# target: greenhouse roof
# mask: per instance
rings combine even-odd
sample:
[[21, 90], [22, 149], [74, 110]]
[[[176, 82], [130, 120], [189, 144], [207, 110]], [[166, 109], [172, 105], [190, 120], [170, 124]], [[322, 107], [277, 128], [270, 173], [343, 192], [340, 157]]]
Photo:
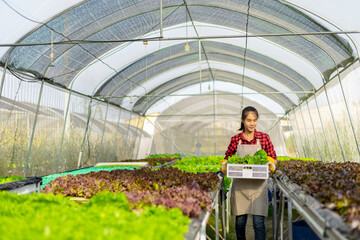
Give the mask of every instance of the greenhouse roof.
[[[146, 114], [159, 102], [178, 97], [179, 91], [191, 87], [197, 90], [196, 94], [218, 94], [219, 99], [223, 98], [227, 105], [237, 104], [240, 100], [234, 97], [232, 101], [223, 95], [233, 92], [234, 85], [238, 85], [262, 95], [282, 108], [282, 113], [287, 112], [317, 90], [341, 69], [358, 59], [357, 46], [359, 38], [344, 34], [300, 34], [305, 33], [352, 30], [346, 29], [350, 18], [356, 8], [339, 2], [333, 5], [346, 10], [350, 14], [342, 19], [335, 14], [337, 9], [326, 9], [320, 6], [329, 1], [309, 1], [243, 0], [223, 1], [199, 0], [143, 1], [125, 0], [109, 1], [99, 0], [77, 1], [50, 1], [38, 0], [34, 3], [3, 0], [0, 4], [0, 18], [2, 23], [9, 23], [4, 29], [14, 29], [0, 33], [0, 44], [1, 66], [5, 65], [13, 71], [29, 73], [36, 77], [90, 96], [101, 98], [140, 114]], [[135, 40], [149, 38], [148, 46]], [[200, 101], [206, 109], [207, 97]], [[184, 47], [187, 42], [190, 50], [184, 52]], [[181, 102], [191, 105], [195, 100]], [[184, 93], [181, 97], [195, 97]], [[160, 12], [162, 2], [162, 23]], [[159, 111], [168, 109], [170, 104]], [[9, 43], [18, 45], [4, 46]], [[275, 36], [263, 36], [272, 33]], [[53, 51], [54, 58], [49, 57]], [[159, 38], [162, 31], [163, 39]], [[262, 36], [250, 37], [258, 34]], [[207, 84], [211, 91], [207, 91]]]

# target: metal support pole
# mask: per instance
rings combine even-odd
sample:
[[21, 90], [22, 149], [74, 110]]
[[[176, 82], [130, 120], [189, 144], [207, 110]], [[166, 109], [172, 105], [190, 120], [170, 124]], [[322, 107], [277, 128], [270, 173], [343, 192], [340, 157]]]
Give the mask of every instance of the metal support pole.
[[[132, 148], [128, 150], [130, 151], [131, 149], [131, 154], [130, 152], [129, 158], [133, 159], [132, 158], [134, 150], [134, 144], [136, 140], [136, 131], [134, 131], [134, 133], [132, 137], [133, 137], [131, 143], [130, 141], [130, 146]], [[137, 127], [134, 126], [134, 129], [135, 127], [137, 131]]]
[[106, 127], [106, 124], [108, 112], [109, 104], [107, 103], [106, 107], [106, 111], [104, 120], [104, 124], [101, 138], [101, 142], [99, 151], [97, 159], [97, 163], [100, 162], [100, 158], [102, 154], [101, 154], [103, 147], [102, 148], [103, 144], [103, 140]]
[[128, 157], [126, 157], [127, 151], [127, 143], [129, 132], [130, 125], [131, 121], [131, 116], [132, 116], [130, 112], [130, 114], [129, 123], [127, 128], [126, 137], [124, 140], [124, 144], [123, 145], [126, 150], [123, 151], [124, 153], [122, 158], [124, 159]]
[[[275, 233], [275, 238], [273, 239], [278, 239], [280, 233], [280, 229], [278, 228], [282, 227], [281, 217], [283, 216], [284, 204], [284, 194], [281, 190], [280, 194], [279, 209], [279, 215], [277, 216], [277, 224], [276, 228]], [[279, 223], [280, 221], [280, 224], [278, 224]]]
[[[140, 146], [142, 139], [142, 138], [144, 135], [143, 134], [143, 130], [145, 121], [145, 117], [144, 120], [144, 121], [141, 128], [141, 137], [139, 143], [139, 144], [136, 155], [136, 159], [138, 159], [139, 149], [140, 151]], [[140, 132], [140, 129], [139, 130]]]
[[163, 2], [164, 1], [160, 0], [160, 38], [163, 38]]
[[[305, 129], [305, 135], [307, 139], [309, 147], [310, 153], [313, 158], [315, 158], [314, 153], [313, 153], [311, 145], [313, 145], [310, 142], [310, 137], [309, 139], [308, 131]], [[301, 105], [300, 104], [299, 108], [301, 115], [301, 116], [303, 123], [304, 128], [307, 128], [306, 127], [306, 123], [305, 123], [302, 111]]]
[[[53, 42], [53, 45], [69, 45], [84, 44], [103, 43], [107, 44], [112, 43], [135, 42], [152, 41], [163, 41], [196, 40], [220, 39], [239, 38], [259, 38], [274, 37], [293, 36], [326, 35], [333, 34], [331, 35], [340, 34], [359, 34], [360, 31], [332, 31], [314, 32], [310, 32], [306, 32], [288, 33], [280, 33], [262, 34], [234, 35], [200, 36], [183, 37], [161, 38], [157, 37], [149, 38], [122, 39], [97, 40], [77, 40], [65, 41]], [[32, 46], [38, 46], [51, 45], [51, 42], [34, 42], [32, 43], [6, 43], [0, 44], [0, 47], [9, 47]]]
[[[175, 97], [186, 97], [207, 96], [214, 96], [212, 95], [221, 96], [237, 96], [248, 95], [269, 94], [296, 94], [300, 93], [305, 94], [313, 94], [316, 92], [312, 91], [282, 91], [284, 92], [278, 91], [260, 91], [256, 92], [235, 93], [201, 93], [203, 94], [195, 93], [171, 94], [146, 94], [147, 97], [170, 97], [168, 96]], [[105, 95], [99, 96], [101, 95], [97, 95], [96, 98], [103, 99], [120, 99], [132, 97], [135, 98], [140, 98], [145, 96], [143, 95], [123, 95], [119, 96]]]
[[44, 78], [41, 83], [41, 86], [39, 95], [38, 102], [35, 115], [33, 127], [30, 143], [27, 156], [26, 161], [24, 172], [24, 177], [27, 177], [27, 172], [30, 159], [31, 150], [33, 142], [33, 140], [35, 132], [37, 121], [39, 113], [40, 104], [43, 90], [44, 82]]
[[86, 125], [83, 139], [79, 154], [78, 163], [77, 168], [79, 169], [81, 165], [82, 158], [84, 147], [85, 141], [87, 136], [88, 128], [91, 116], [91, 111], [92, 113], [91, 108], [93, 106], [91, 106], [93, 99], [94, 98], [91, 98], [88, 106], [88, 114], [87, 121]]
[[131, 156], [133, 156], [130, 158], [135, 158], [134, 155], [135, 151], [136, 153], [135, 149], [136, 147], [135, 145], [136, 143], [139, 130], [140, 118], [141, 118], [139, 115], [138, 119], [137, 128], [135, 136], [133, 143], [133, 147], [134, 145], [133, 151]]
[[[115, 150], [117, 141], [117, 137], [120, 130], [119, 131], [119, 127], [121, 116], [121, 108], [119, 114], [118, 120], [117, 123], [116, 127], [117, 125], [117, 130], [115, 134], [115, 137], [113, 142], [113, 146], [112, 148], [115, 153]], [[116, 153], [115, 155], [117, 156]]]
[[[200, 240], [206, 240], [206, 221], [202, 221], [200, 229]], [[206, 219], [208, 219], [210, 214], [210, 213], [206, 211], [206, 213], [204, 217]]]
[[273, 185], [272, 202], [272, 212], [273, 228], [273, 239], [276, 239], [277, 220], [277, 195], [276, 197], [277, 188], [275, 183], [275, 181]]
[[284, 200], [285, 202], [284, 197], [285, 199], [284, 194], [282, 194], [281, 203], [281, 214], [280, 229], [280, 239], [283, 240], [284, 238], [284, 206], [285, 206], [284, 202]]
[[41, 192], [41, 182], [36, 182], [36, 193], [40, 194]]
[[229, 234], [230, 217], [230, 205], [231, 191], [233, 182], [232, 181], [228, 190], [227, 196], [226, 209], [226, 234]]
[[[288, 125], [288, 127], [290, 134], [291, 138], [295, 153], [297, 157], [300, 157], [300, 155], [297, 148], [298, 147], [296, 143], [296, 141], [294, 136], [295, 132], [294, 134], [294, 129], [292, 125], [291, 121], [287, 113], [286, 116], [287, 120], [290, 125]], [[291, 125], [291, 130], [290, 128]], [[292, 131], [292, 135], [291, 133]]]
[[306, 159], [307, 155], [304, 142], [303, 141], [301, 134], [300, 126], [299, 125], [295, 111], [293, 110], [294, 115], [295, 119], [295, 123], [296, 123], [299, 134], [300, 142], [302, 146], [303, 152], [303, 157], [305, 157]]
[[287, 152], [286, 145], [286, 141], [284, 133], [281, 129], [281, 125], [280, 120], [278, 123], [280, 126], [281, 135], [283, 139], [285, 147], [286, 152]]
[[199, 55], [199, 72], [200, 88], [200, 94], [202, 94], [202, 67], [201, 60], [202, 62], [201, 53], [201, 49], [202, 49], [201, 45], [201, 41], [199, 39], [198, 43]]
[[314, 98], [316, 105], [319, 116], [320, 121], [322, 128], [323, 133], [325, 138], [326, 145], [328, 150], [331, 162], [333, 162], [333, 160], [331, 152], [329, 145], [328, 140], [325, 129], [323, 123], [320, 111], [318, 106], [317, 97], [316, 99], [316, 94], [314, 94]]
[[57, 162], [56, 167], [56, 173], [60, 172], [59, 171], [59, 167], [61, 156], [63, 143], [65, 134], [67, 121], [69, 109], [71, 96], [72, 91], [70, 89], [68, 99], [66, 110], [66, 112], [64, 118], [64, 124], [62, 134], [60, 145], [59, 149]]
[[4, 64], [3, 72], [2, 77], [0, 89], [0, 100], [2, 96], [2, 93], [4, 85], [6, 73], [8, 63], [10, 56], [15, 48], [12, 48], [14, 49], [10, 50], [9, 54], [8, 54]]
[[292, 225], [292, 201], [290, 197], [290, 196], [287, 198], [288, 202], [288, 238], [289, 240], [293, 240]]
[[308, 100], [306, 100], [306, 103], [307, 107], [311, 122], [315, 138], [317, 146], [321, 160], [322, 161], [324, 161], [321, 151], [319, 143], [315, 129], [315, 126], [314, 125], [312, 116], [310, 110], [308, 103]]
[[330, 111], [332, 119], [335, 129], [336, 134], [338, 139], [340, 148], [343, 158], [344, 162], [346, 161], [345, 155], [343, 149], [341, 141], [337, 127], [335, 119], [333, 113], [332, 108], [330, 104], [326, 87], [326, 85], [324, 85], [324, 89], [326, 97]]
[[224, 239], [226, 239], [226, 222], [225, 217], [226, 219], [225, 208], [226, 205], [225, 200], [225, 176], [222, 180], [222, 189], [221, 193], [222, 191], [221, 198], [221, 206], [222, 220], [221, 225], [222, 223], [222, 231]]
[[295, 119], [295, 123], [296, 123], [299, 134], [299, 137], [300, 141], [303, 151], [303, 157], [307, 157], [306, 151], [305, 149], [305, 145], [303, 143], [301, 133], [297, 119], [295, 111], [293, 109]]
[[219, 240], [219, 196], [220, 198], [219, 194], [217, 194], [215, 208], [215, 239], [218, 240]]
[[[300, 126], [296, 116], [295, 110], [293, 109], [295, 120], [295, 122], [297, 126], [299, 132], [299, 136], [303, 151], [304, 151], [304, 153], [303, 157], [307, 157], [305, 146], [305, 145], [302, 139], [301, 135]], [[301, 109], [300, 110], [301, 112]]]
[[341, 90], [344, 100], [346, 107], [346, 108], [350, 122], [352, 130], [355, 140], [357, 148], [359, 155], [360, 157], [360, 148], [358, 139], [356, 133], [352, 118], [350, 112], [347, 100], [345, 96], [343, 88], [341, 79], [340, 78], [339, 74], [338, 72], [339, 85], [340, 83]]
[[[215, 96], [213, 96], [213, 114], [214, 112], [213, 119], [213, 124], [214, 128], [213, 126], [214, 130], [212, 131], [214, 131], [213, 135], [214, 141], [214, 155], [216, 155], [216, 150], [217, 152], [216, 145], [216, 119], [215, 115], [216, 111], [215, 103], [216, 105]], [[215, 92], [215, 89], [213, 89], [213, 92]]]

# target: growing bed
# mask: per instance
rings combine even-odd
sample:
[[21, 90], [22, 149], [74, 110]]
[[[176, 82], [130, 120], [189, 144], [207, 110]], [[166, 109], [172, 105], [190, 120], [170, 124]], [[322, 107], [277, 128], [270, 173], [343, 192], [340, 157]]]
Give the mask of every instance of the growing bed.
[[[320, 238], [341, 239], [359, 239], [360, 225], [360, 164], [348, 162], [344, 163], [328, 163], [309, 161], [299, 161], [291, 160], [284, 162], [279, 162], [278, 167], [279, 170], [273, 177], [276, 184], [275, 187], [280, 189], [287, 199], [289, 208], [288, 212], [291, 213], [291, 207], [294, 206], [314, 231]], [[284, 203], [284, 199], [281, 198], [280, 208], [283, 208]], [[291, 225], [288, 228], [291, 235]], [[290, 220], [292, 215], [289, 215]]]

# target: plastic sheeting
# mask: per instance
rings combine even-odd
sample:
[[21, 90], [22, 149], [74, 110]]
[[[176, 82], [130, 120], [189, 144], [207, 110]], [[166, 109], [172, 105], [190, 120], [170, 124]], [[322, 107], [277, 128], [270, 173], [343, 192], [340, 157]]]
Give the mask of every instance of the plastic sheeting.
[[[173, 153], [181, 151], [185, 153], [190, 153], [194, 154], [198, 147], [202, 156], [211, 155], [223, 155], [227, 149], [231, 137], [239, 132], [236, 130], [240, 128], [241, 108], [241, 97], [237, 96], [223, 96], [207, 96], [190, 98], [184, 99], [173, 105], [159, 115], [156, 120], [158, 126], [155, 130], [153, 143], [152, 144], [151, 153], [162, 152], [169, 152]], [[268, 109], [251, 100], [244, 98], [244, 105], [251, 105], [257, 108], [260, 116], [257, 129], [264, 132], [268, 131], [277, 120], [277, 116]], [[229, 103], [236, 101], [238, 104], [230, 107]], [[281, 148], [278, 153], [282, 153]], [[207, 101], [206, 105], [202, 104]]]
[[[84, 2], [71, 8], [55, 17], [44, 25], [26, 35], [17, 42], [21, 43], [48, 42], [51, 38], [51, 29], [54, 29], [54, 41], [73, 40], [97, 40], [128, 39], [140, 37], [159, 28], [159, 1], [143, 1], [136, 3], [129, 1], [114, 1], [110, 3], [97, 0]], [[55, 67], [49, 68], [50, 62], [50, 46], [17, 47], [12, 49], [8, 64], [11, 67], [25, 70], [39, 76], [43, 76], [67, 87], [72, 79], [84, 68], [99, 57], [120, 45], [120, 43], [96, 44], [60, 45], [54, 45], [55, 58], [53, 63]], [[269, 41], [292, 51], [308, 61], [324, 75], [324, 79], [328, 79], [336, 66], [345, 66], [353, 59], [351, 46], [342, 38], [335, 35], [319, 35], [315, 36], [302, 36], [274, 37], [268, 38]], [[300, 12], [288, 6], [276, 1], [268, 1], [252, 0], [248, 28], [252, 34], [283, 33], [306, 31], [326, 31], [326, 29]], [[202, 23], [217, 24], [227, 27], [244, 31], [246, 18], [247, 1], [187, 1], [186, 3], [193, 21]], [[186, 13], [183, 1], [163, 1], [164, 16], [164, 27], [167, 28], [186, 21]], [[7, 55], [6, 53], [1, 60], [5, 62]]]

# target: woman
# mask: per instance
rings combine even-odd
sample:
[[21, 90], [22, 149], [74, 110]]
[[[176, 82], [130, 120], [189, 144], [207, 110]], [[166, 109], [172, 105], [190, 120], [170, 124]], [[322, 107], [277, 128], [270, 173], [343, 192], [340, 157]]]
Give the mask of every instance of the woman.
[[[261, 240], [266, 239], [265, 217], [267, 217], [268, 211], [268, 195], [267, 180], [261, 179], [235, 179], [234, 177], [231, 190], [231, 198], [230, 198], [232, 214], [236, 216], [235, 225], [237, 240], [245, 240], [245, 230], [248, 214], [252, 214], [253, 218], [253, 224], [255, 235], [255, 240]], [[268, 134], [260, 132], [255, 129], [259, 115], [257, 111], [254, 107], [248, 106], [242, 112], [240, 134], [233, 136], [225, 154], [225, 159], [235, 154], [241, 157], [248, 155], [252, 156], [256, 152], [259, 150], [264, 149], [268, 155], [275, 160], [275, 164], [277, 163], [276, 154], [274, 147], [268, 135]]]

